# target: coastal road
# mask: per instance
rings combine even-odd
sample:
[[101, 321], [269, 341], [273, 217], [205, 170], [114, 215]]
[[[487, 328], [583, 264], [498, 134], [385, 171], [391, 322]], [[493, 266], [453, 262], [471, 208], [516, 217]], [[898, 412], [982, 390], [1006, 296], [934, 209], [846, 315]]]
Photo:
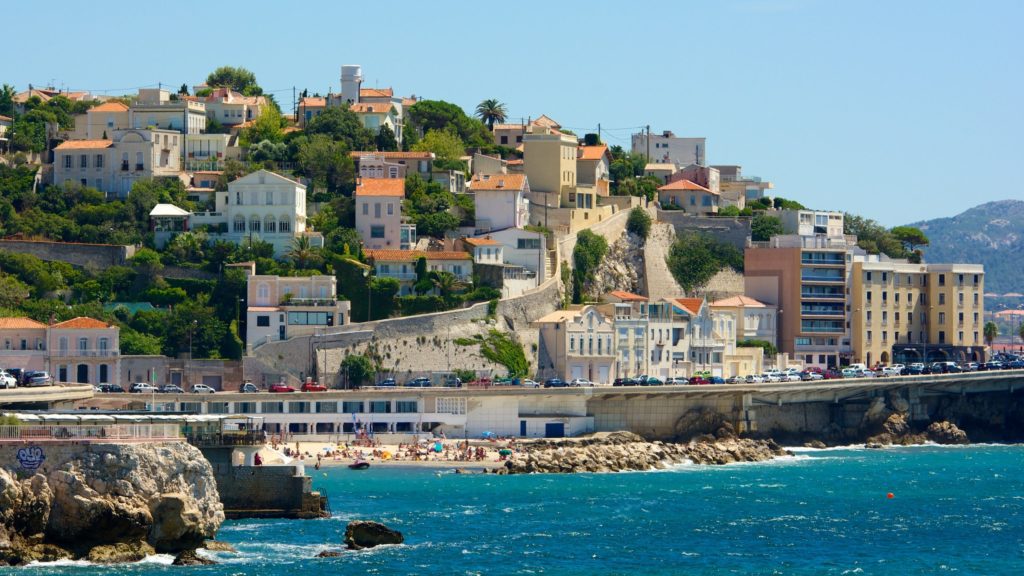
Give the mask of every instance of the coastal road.
[[56, 385], [41, 387], [24, 387], [12, 389], [0, 389], [0, 407], [17, 405], [34, 404], [47, 404], [85, 400], [93, 397], [94, 391], [92, 385]]

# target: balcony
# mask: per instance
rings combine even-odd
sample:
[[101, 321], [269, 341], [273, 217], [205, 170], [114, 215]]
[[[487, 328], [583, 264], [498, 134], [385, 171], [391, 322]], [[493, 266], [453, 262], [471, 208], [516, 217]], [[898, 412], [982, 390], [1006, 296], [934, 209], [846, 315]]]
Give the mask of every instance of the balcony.
[[801, 291], [801, 299], [806, 299], [840, 300], [845, 300], [845, 294], [841, 292], [819, 292]]
[[281, 305], [286, 307], [290, 306], [303, 307], [331, 307], [336, 306], [337, 302], [336, 298], [291, 298], [282, 300]]
[[122, 162], [121, 165], [121, 171], [125, 171], [125, 172], [129, 171], [129, 163], [127, 162]]
[[98, 358], [115, 357], [119, 356], [119, 350], [109, 349], [76, 349], [72, 350], [58, 350], [53, 355], [57, 357], [66, 358]]
[[806, 265], [840, 266], [845, 267], [845, 260], [842, 254], [836, 254], [834, 257], [832, 253], [822, 255], [814, 253], [803, 253], [801, 256], [801, 264]]
[[817, 316], [840, 317], [845, 317], [845, 312], [842, 307], [836, 308], [824, 306], [801, 306], [801, 314], [805, 316]]
[[380, 277], [392, 278], [396, 279], [400, 281], [407, 280], [415, 280], [417, 277], [416, 273], [390, 272], [377, 272]]
[[138, 163], [136, 163], [135, 166], [135, 171], [139, 172], [144, 171], [144, 164]]
[[845, 279], [842, 275], [838, 275], [807, 273], [806, 272], [801, 274], [801, 282], [818, 283], [845, 283]]

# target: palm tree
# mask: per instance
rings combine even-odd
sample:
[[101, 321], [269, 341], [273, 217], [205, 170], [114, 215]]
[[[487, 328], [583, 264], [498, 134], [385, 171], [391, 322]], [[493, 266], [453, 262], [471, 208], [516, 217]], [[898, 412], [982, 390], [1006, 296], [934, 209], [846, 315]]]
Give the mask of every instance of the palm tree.
[[479, 119], [487, 124], [489, 129], [492, 131], [495, 123], [502, 123], [506, 120], [507, 112], [505, 105], [496, 99], [486, 99], [477, 105], [475, 114]]
[[431, 274], [431, 280], [439, 295], [447, 304], [450, 300], [451, 296], [457, 291], [466, 287], [466, 283], [458, 279], [453, 273], [445, 271], [435, 272]]
[[320, 259], [319, 249], [312, 246], [308, 236], [302, 235], [293, 239], [293, 246], [288, 255], [298, 269], [303, 269], [308, 268]]
[[994, 340], [999, 334], [998, 326], [993, 322], [990, 321], [985, 324], [983, 328], [983, 332], [984, 338], [988, 346], [991, 347]]

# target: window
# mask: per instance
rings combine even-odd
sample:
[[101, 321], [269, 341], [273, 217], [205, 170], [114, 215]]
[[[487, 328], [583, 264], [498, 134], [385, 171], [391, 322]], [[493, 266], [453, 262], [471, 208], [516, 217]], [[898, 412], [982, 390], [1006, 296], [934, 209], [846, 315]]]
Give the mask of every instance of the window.
[[363, 203], [362, 206], [362, 213], [363, 217], [368, 215], [368, 210], [369, 204], [367, 203]]
[[80, 168], [84, 169], [87, 168], [87, 155], [85, 154], [81, 154], [80, 157]]
[[292, 414], [306, 413], [310, 413], [310, 402], [288, 402], [288, 412]]
[[389, 215], [393, 215], [394, 211], [394, 204], [392, 203], [388, 203], [387, 206], [387, 214]]
[[939, 299], [938, 304], [940, 305], [944, 305], [945, 303], [945, 293], [939, 293]]
[[866, 281], [868, 282], [872, 281], [872, 272], [866, 272]]
[[869, 304], [872, 300], [872, 293], [870, 290], [866, 292], [866, 299]]
[[535, 250], [540, 249], [540, 239], [527, 239], [521, 238], [517, 240], [517, 249], [524, 250]]
[[261, 402], [261, 412], [265, 414], [279, 414], [284, 412], [284, 402]]
[[887, 302], [887, 291], [883, 291], [882, 294], [882, 299], [883, 303]]
[[240, 414], [251, 414], [256, 413], [256, 402], [239, 402], [235, 404], [235, 413]]
[[414, 400], [410, 401], [395, 401], [395, 413], [414, 413], [418, 412], [418, 402]]
[[279, 220], [278, 232], [283, 233], [290, 233], [291, 229], [290, 220], [287, 219], [287, 217], [281, 217]]
[[276, 220], [271, 216], [267, 216], [264, 220], [264, 232], [268, 233], [272, 233], [276, 232]]
[[689, 204], [692, 206], [696, 206], [696, 197], [695, 195], [691, 195], [689, 201], [690, 199]]
[[385, 238], [385, 226], [377, 225], [371, 227], [371, 238], [376, 238], [380, 239]]
[[381, 216], [381, 205], [379, 202], [374, 204], [374, 218], [380, 218]]
[[342, 403], [342, 410], [344, 413], [351, 414], [360, 413], [364, 412], [364, 407], [363, 402], [359, 401], [346, 401]]
[[370, 409], [370, 413], [390, 413], [391, 409], [390, 402], [385, 400], [386, 401], [370, 401], [369, 404]]
[[508, 144], [508, 136], [501, 136], [500, 139], [500, 144], [504, 145]]
[[268, 205], [273, 205], [274, 202], [273, 197], [274, 196], [273, 191], [269, 190], [265, 192], [265, 204]]
[[939, 274], [938, 281], [938, 285], [941, 286], [945, 286], [945, 274]]
[[939, 344], [943, 344], [946, 342], [945, 331], [939, 331], [939, 341], [938, 339]]
[[[88, 338], [78, 338], [78, 350], [83, 352], [88, 349]], [[22, 349], [25, 349], [27, 347], [24, 340], [22, 342]]]
[[237, 215], [234, 220], [233, 227], [233, 232], [245, 232], [245, 220], [243, 216]]
[[254, 216], [250, 218], [249, 227], [249, 232], [260, 232], [261, 228], [261, 222], [258, 216]]
[[317, 402], [317, 413], [337, 413], [338, 409], [338, 402], [334, 401], [328, 402]]
[[257, 327], [270, 327], [270, 317], [267, 315], [257, 316]]
[[229, 402], [208, 402], [207, 407], [208, 413], [213, 414], [229, 414]]
[[939, 312], [938, 317], [938, 322], [940, 325], [945, 324], [945, 313], [943, 312]]
[[97, 154], [95, 157], [95, 165], [97, 169], [102, 169], [104, 164], [104, 156], [101, 154]]
[[72, 168], [72, 156], [69, 154], [65, 155], [64, 156], [64, 169], [68, 169]]

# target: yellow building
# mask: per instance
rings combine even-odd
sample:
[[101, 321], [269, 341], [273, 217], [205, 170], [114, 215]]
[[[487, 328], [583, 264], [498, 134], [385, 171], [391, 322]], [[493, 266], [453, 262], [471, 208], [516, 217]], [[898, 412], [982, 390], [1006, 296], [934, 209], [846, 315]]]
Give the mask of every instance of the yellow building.
[[929, 361], [980, 361], [986, 357], [982, 332], [984, 313], [984, 266], [971, 264], [913, 264], [902, 261], [880, 261], [868, 256], [869, 260], [856, 258], [851, 269], [850, 310], [853, 361], [870, 365]]
[[533, 192], [545, 194], [544, 203], [553, 208], [566, 207], [575, 207], [575, 190], [577, 183], [577, 141], [575, 136], [564, 134], [553, 128], [540, 125], [531, 125], [523, 138], [525, 172], [528, 178]]

